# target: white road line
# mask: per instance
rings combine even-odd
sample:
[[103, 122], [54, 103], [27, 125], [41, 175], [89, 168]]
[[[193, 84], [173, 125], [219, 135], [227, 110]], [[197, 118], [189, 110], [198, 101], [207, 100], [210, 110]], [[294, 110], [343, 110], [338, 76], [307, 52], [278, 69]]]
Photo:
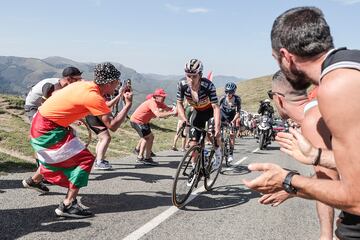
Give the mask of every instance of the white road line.
[[[159, 225], [179, 210], [177, 207], [172, 206], [149, 221], [138, 229], [131, 233], [122, 240], [135, 240], [139, 239], [143, 236], [148, 233]], [[189, 197], [184, 206], [191, 202], [193, 200], [201, 193], [205, 191], [205, 190], [204, 186], [197, 188]], [[248, 158], [248, 156], [246, 156], [241, 159], [232, 166], [236, 166], [240, 164]], [[256, 149], [252, 151], [253, 153], [259, 150], [259, 148]]]
[[144, 225], [127, 236], [128, 237], [123, 238], [123, 240], [135, 240], [139, 239], [147, 233], [149, 232], [172, 215], [179, 210], [179, 209], [173, 206], [172, 206], [148, 222]]
[[248, 156], [244, 157], [238, 161], [234, 164], [232, 165], [235, 166], [239, 165], [248, 158]]
[[[124, 238], [122, 239], [125, 240], [135, 240], [139, 239], [146, 234], [166, 220], [168, 218], [179, 210], [177, 207], [172, 206], [145, 224], [141, 227], [130, 234]], [[193, 191], [186, 202], [185, 202], [184, 206], [191, 202], [193, 200], [201, 193], [205, 191], [205, 190], [204, 186], [197, 188], [194, 192]]]
[[256, 149], [251, 152], [254, 153], [260, 150], [261, 149], [257, 148]]

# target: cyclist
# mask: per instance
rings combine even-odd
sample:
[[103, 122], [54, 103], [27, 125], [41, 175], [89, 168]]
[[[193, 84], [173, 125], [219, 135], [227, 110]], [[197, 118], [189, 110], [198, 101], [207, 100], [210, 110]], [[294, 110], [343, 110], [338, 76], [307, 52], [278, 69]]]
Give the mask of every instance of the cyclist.
[[268, 115], [269, 118], [272, 118], [272, 116], [274, 113], [274, 108], [271, 106], [270, 101], [269, 99], [266, 99], [260, 102], [260, 106], [258, 112], [259, 114], [264, 115]]
[[237, 95], [235, 94], [237, 87], [235, 83], [232, 82], [226, 83], [225, 88], [225, 94], [227, 94], [220, 99], [221, 121], [222, 126], [230, 124], [230, 126], [234, 127], [235, 128], [231, 130], [230, 135], [230, 152], [228, 158], [228, 162], [232, 162], [233, 160], [233, 152], [235, 140], [236, 125], [236, 121], [240, 118], [241, 102], [241, 98]]
[[[185, 98], [194, 109], [190, 119], [190, 125], [200, 128], [205, 128], [206, 122], [214, 116], [216, 145], [215, 155], [216, 157], [212, 167], [215, 169], [219, 167], [221, 162], [221, 150], [219, 146], [220, 140], [220, 109], [218, 103], [218, 99], [215, 86], [211, 81], [206, 78], [202, 77], [203, 71], [203, 65], [201, 61], [197, 59], [192, 59], [186, 63], [184, 68], [186, 79], [183, 79], [178, 82], [177, 93], [177, 106], [179, 117], [188, 123], [185, 113], [183, 102]], [[193, 127], [191, 127], [189, 132], [190, 146], [194, 146], [200, 140], [201, 133]], [[195, 167], [196, 162], [192, 162], [193, 167]], [[192, 158], [196, 160], [196, 157]]]

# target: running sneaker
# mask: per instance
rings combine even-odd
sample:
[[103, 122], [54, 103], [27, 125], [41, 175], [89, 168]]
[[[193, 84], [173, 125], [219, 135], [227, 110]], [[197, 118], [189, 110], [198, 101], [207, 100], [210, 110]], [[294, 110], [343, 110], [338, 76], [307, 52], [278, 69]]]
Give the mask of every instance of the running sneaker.
[[233, 155], [229, 155], [227, 160], [228, 160], [229, 163], [233, 161], [234, 159], [233, 160]]
[[158, 164], [158, 162], [155, 162], [151, 157], [149, 158], [145, 158], [141, 160], [138, 160], [141, 162], [146, 165], [157, 166]]
[[93, 213], [90, 211], [86, 209], [84, 209], [78, 204], [76, 198], [69, 206], [65, 206], [65, 205], [62, 201], [59, 205], [55, 210], [56, 215], [60, 217], [77, 218], [85, 218], [93, 216]]
[[178, 150], [174, 145], [171, 149], [171, 150], [175, 151], [179, 151]]
[[95, 162], [94, 169], [103, 170], [108, 170], [112, 169], [112, 165], [107, 161], [105, 160], [101, 160], [101, 161], [99, 164], [96, 160]]
[[37, 191], [42, 193], [46, 193], [49, 192], [49, 188], [41, 181], [39, 183], [35, 183], [34, 181], [30, 176], [29, 178], [22, 181], [23, 186], [26, 188], [33, 189]]

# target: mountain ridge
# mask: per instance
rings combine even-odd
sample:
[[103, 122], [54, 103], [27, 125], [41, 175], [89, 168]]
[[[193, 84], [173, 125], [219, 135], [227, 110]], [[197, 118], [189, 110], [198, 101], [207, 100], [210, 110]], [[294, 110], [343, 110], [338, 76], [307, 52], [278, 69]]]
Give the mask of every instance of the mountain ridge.
[[[31, 87], [41, 80], [46, 78], [61, 77], [62, 70], [66, 67], [70, 66], [74, 66], [80, 69], [83, 73], [84, 79], [91, 80], [93, 79], [93, 68], [98, 63], [88, 62], [80, 62], [67, 58], [59, 56], [51, 56], [42, 59], [29, 57], [7, 56], [0, 56], [0, 93], [12, 94], [15, 95], [26, 96]], [[183, 77], [182, 75], [164, 75], [153, 73], [140, 73], [133, 69], [116, 62], [110, 61], [112, 63], [121, 71], [121, 80], [131, 79], [134, 90], [134, 106], [138, 105], [145, 100], [147, 94], [151, 93], [157, 88], [164, 88], [168, 95], [168, 100], [174, 102], [176, 98], [176, 87], [177, 81]], [[214, 76], [214, 82], [217, 87], [219, 87], [223, 85], [225, 81], [240, 81], [243, 79], [232, 76], [227, 77], [227, 76], [220, 75], [218, 76]]]

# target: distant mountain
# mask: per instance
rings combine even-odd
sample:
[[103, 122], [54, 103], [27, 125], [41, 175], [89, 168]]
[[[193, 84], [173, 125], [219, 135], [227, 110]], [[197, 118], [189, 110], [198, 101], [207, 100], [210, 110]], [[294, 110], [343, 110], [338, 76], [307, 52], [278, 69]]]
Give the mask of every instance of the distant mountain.
[[217, 88], [222, 87], [224, 87], [226, 83], [231, 82], [237, 83], [241, 81], [245, 80], [245, 79], [232, 76], [219, 75], [215, 75], [213, 78], [213, 81], [215, 85]]
[[[234, 76], [219, 75], [215, 75], [213, 78], [213, 81], [216, 87], [220, 87], [224, 86], [227, 82], [234, 82], [236, 83], [244, 80], [246, 79], [236, 77]], [[141, 74], [146, 78], [148, 79], [152, 79], [162, 81], [176, 81], [176, 82], [180, 79], [184, 77], [184, 75], [170, 75], [150, 74], [143, 74], [145, 73]]]
[[[6, 56], [0, 56], [0, 93], [5, 93], [17, 95], [26, 96], [31, 87], [41, 80], [46, 78], [61, 77], [62, 70], [69, 66], [74, 66], [83, 71], [83, 77], [88, 80], [93, 80], [93, 69], [96, 63], [91, 63], [77, 62], [66, 58], [55, 56], [43, 59]], [[121, 72], [121, 80], [131, 79], [134, 92], [134, 106], [138, 105], [145, 100], [146, 96], [157, 88], [164, 88], [168, 94], [167, 103], [171, 103], [176, 101], [176, 85], [179, 79], [183, 78], [183, 75], [162, 75], [149, 73], [147, 74], [142, 74], [137, 72], [133, 69], [126, 67], [120, 63], [112, 62]], [[240, 82], [242, 79], [236, 77], [219, 75], [214, 77], [214, 82], [216, 87], [224, 86], [227, 81]]]
[[[83, 71], [83, 77], [88, 80], [93, 80], [93, 70], [96, 63], [87, 63], [77, 62], [70, 59], [59, 57], [49, 57], [44, 59], [28, 58], [8, 56], [0, 56], [0, 93], [5, 93], [17, 95], [26, 96], [31, 87], [41, 80], [46, 78], [61, 77], [63, 69], [69, 66], [74, 66]], [[131, 79], [134, 90], [134, 106], [138, 105], [145, 100], [146, 95], [152, 92], [157, 88], [162, 87], [169, 92], [169, 98], [175, 98], [176, 92], [174, 91], [176, 84], [169, 84], [171, 83], [162, 84], [163, 81], [144, 77], [143, 75], [130, 68], [128, 68], [121, 64], [113, 62], [113, 64], [121, 71], [121, 80]]]

